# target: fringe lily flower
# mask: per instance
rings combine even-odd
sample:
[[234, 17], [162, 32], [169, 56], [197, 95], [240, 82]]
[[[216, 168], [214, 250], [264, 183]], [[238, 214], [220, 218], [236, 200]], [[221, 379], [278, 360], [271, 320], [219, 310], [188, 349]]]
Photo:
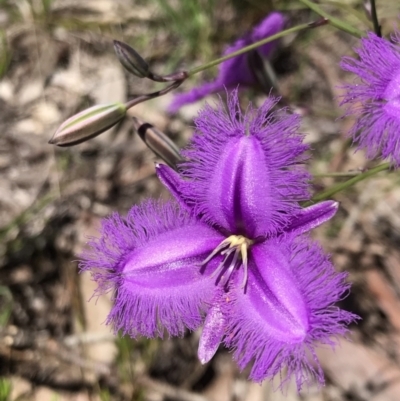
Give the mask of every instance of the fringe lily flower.
[[359, 78], [354, 83], [344, 86], [347, 92], [341, 104], [348, 107], [346, 115], [355, 115], [357, 119], [350, 132], [358, 148], [366, 149], [367, 158], [373, 158], [380, 156], [384, 159], [389, 158], [396, 167], [400, 167], [400, 32], [393, 36], [393, 43], [386, 39], [370, 32], [366, 38], [361, 39], [361, 47], [355, 49], [359, 59], [348, 57], [342, 59], [341, 66], [344, 70], [353, 73]]
[[[258, 83], [249, 63], [248, 54], [244, 54], [220, 63], [218, 75], [214, 81], [202, 85], [193, 89], [186, 93], [176, 95], [169, 107], [169, 112], [177, 112], [183, 105], [195, 102], [210, 94], [236, 88], [238, 85], [245, 86], [253, 86]], [[283, 29], [285, 21], [283, 15], [277, 12], [273, 12], [265, 18], [248, 34], [242, 38], [238, 39], [235, 43], [225, 49], [223, 56], [230, 54], [258, 41], [280, 32]], [[260, 55], [267, 58], [276, 47], [277, 41], [272, 41], [256, 49]]]
[[271, 378], [286, 368], [287, 378], [294, 376], [298, 387], [314, 378], [323, 384], [323, 375], [314, 351], [314, 342], [333, 345], [335, 336], [344, 334], [348, 323], [356, 317], [339, 309], [333, 304], [341, 299], [348, 288], [344, 282], [346, 275], [337, 273], [319, 246], [304, 234], [333, 216], [337, 209], [337, 202], [326, 201], [304, 209], [300, 208], [298, 202], [309, 198], [308, 175], [302, 166], [307, 148], [298, 132], [298, 116], [286, 114], [282, 111], [270, 113], [277, 100], [269, 98], [258, 111], [249, 108], [245, 115], [241, 114], [235, 93], [226, 111], [221, 104], [218, 109], [205, 108], [196, 121], [197, 132], [185, 154], [187, 161], [182, 164], [179, 173], [164, 165], [157, 165], [157, 175], [178, 201], [163, 204], [152, 200], [133, 207], [125, 219], [115, 214], [103, 222], [100, 239], [93, 239], [81, 263], [82, 270], [90, 270], [101, 291], [114, 290], [114, 305], [107, 319], [118, 330], [133, 337], [144, 336], [182, 335], [186, 328], [193, 330], [204, 324], [198, 351], [199, 358], [203, 364], [211, 359], [221, 343], [234, 350], [234, 358], [242, 369], [252, 362], [250, 378], [256, 381]]

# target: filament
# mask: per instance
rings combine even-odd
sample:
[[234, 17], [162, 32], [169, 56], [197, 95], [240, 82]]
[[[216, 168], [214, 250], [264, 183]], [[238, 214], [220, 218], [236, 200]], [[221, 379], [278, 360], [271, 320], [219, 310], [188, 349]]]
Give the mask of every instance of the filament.
[[236, 268], [243, 266], [243, 278], [241, 288], [245, 289], [248, 279], [248, 249], [253, 243], [253, 241], [241, 236], [232, 235], [225, 239], [209, 254], [205, 260], [201, 262], [201, 266], [205, 265], [219, 254], [224, 257], [222, 261], [212, 273], [211, 272], [210, 278], [218, 277], [223, 274], [221, 279], [223, 279], [222, 285], [226, 286], [231, 278]]

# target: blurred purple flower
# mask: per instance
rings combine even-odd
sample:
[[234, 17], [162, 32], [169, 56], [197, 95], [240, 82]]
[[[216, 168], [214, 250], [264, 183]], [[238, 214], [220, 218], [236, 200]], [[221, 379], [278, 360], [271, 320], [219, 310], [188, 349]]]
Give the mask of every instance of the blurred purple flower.
[[400, 32], [393, 36], [393, 43], [370, 32], [366, 38], [361, 39], [361, 47], [354, 49], [360, 58], [343, 57], [341, 64], [342, 69], [353, 73], [360, 78], [356, 82], [344, 86], [347, 92], [341, 104], [347, 106], [346, 115], [355, 115], [357, 119], [350, 132], [359, 149], [366, 149], [367, 157], [371, 159], [380, 156], [384, 159], [388, 158], [396, 167], [400, 167]]
[[[239, 85], [244, 86], [253, 86], [258, 83], [251, 68], [248, 61], [248, 53], [228, 60], [220, 64], [218, 75], [214, 81], [202, 85], [193, 89], [186, 93], [176, 95], [168, 108], [171, 113], [177, 112], [183, 105], [197, 101], [209, 94], [235, 88]], [[279, 32], [283, 29], [285, 21], [283, 15], [277, 12], [273, 12], [264, 19], [248, 34], [242, 38], [238, 39], [234, 44], [226, 48], [222, 55], [224, 56], [239, 50], [246, 46], [275, 34]], [[268, 57], [277, 45], [277, 40], [258, 47], [257, 52], [264, 57]]]
[[157, 165], [158, 176], [179, 202], [162, 204], [151, 200], [133, 207], [125, 219], [116, 214], [103, 221], [101, 237], [90, 242], [91, 249], [84, 254], [81, 268], [92, 272], [100, 293], [110, 289], [115, 291], [114, 305], [107, 319], [118, 330], [133, 337], [144, 336], [182, 335], [186, 327], [194, 331], [205, 321], [198, 352], [202, 364], [209, 361], [222, 343], [234, 350], [234, 356], [241, 369], [253, 361], [250, 378], [257, 381], [272, 377], [287, 367], [287, 379], [294, 375], [298, 388], [315, 378], [323, 384], [323, 374], [314, 351], [314, 342], [333, 345], [335, 336], [344, 334], [348, 323], [354, 320], [355, 316], [334, 306], [348, 288], [345, 273], [336, 273], [327, 256], [305, 233], [329, 219], [337, 212], [337, 202], [327, 201], [302, 209], [297, 201], [309, 199], [309, 176], [301, 165], [307, 147], [298, 133], [299, 119], [297, 115], [288, 115], [282, 110], [270, 113], [277, 100], [269, 98], [258, 111], [249, 107], [245, 115], [241, 115], [236, 92], [230, 99], [227, 113], [221, 103], [216, 111], [207, 106], [196, 120], [197, 132], [185, 154], [187, 161], [183, 163], [179, 174], [165, 165]]

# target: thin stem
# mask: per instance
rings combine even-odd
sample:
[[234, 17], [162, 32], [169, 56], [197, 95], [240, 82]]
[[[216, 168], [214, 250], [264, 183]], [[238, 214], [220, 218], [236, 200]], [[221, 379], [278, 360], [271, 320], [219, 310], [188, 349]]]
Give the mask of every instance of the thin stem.
[[365, 26], [367, 30], [371, 30], [373, 29], [373, 25], [370, 17], [367, 16], [365, 12], [362, 12], [358, 10], [349, 4], [344, 3], [343, 0], [324, 0], [324, 4], [331, 5], [335, 6], [336, 8], [340, 9], [344, 12], [346, 16], [351, 15], [358, 19]]
[[173, 90], [177, 88], [181, 85], [184, 80], [178, 80], [180, 81], [175, 81], [174, 83], [163, 89], [152, 93], [138, 96], [128, 101], [125, 105], [127, 109], [129, 109], [138, 104], [145, 101], [158, 97], [162, 96]]
[[374, 27], [374, 30], [377, 35], [377, 36], [382, 37], [381, 30], [378, 19], [376, 7], [375, 0], [370, 0], [371, 6], [371, 15]]
[[149, 74], [148, 78], [156, 82], [166, 82], [177, 81], [181, 81], [185, 80], [188, 76], [186, 71], [181, 71], [173, 73], [174, 74], [164, 75], [165, 76], [155, 74], [149, 70]]
[[349, 24], [337, 18], [332, 16], [319, 7], [318, 5], [309, 0], [299, 0], [299, 1], [318, 14], [323, 17], [328, 19], [330, 24], [341, 30], [342, 30], [358, 38], [365, 36], [364, 32], [361, 31]]
[[235, 52], [229, 54], [223, 57], [219, 58], [195, 68], [188, 71], [188, 76], [191, 76], [221, 63], [234, 57], [241, 55], [257, 48], [265, 44], [285, 36], [291, 33], [297, 32], [302, 30], [309, 29], [315, 27], [315, 23], [308, 23], [306, 24], [302, 24], [282, 31], [274, 35], [268, 37], [262, 40], [258, 41]]
[[332, 177], [353, 177], [361, 175], [364, 171], [363, 170], [360, 170], [356, 171], [343, 172], [331, 173], [327, 173], [313, 174], [313, 177], [321, 178]]
[[382, 171], [389, 170], [390, 166], [390, 163], [384, 163], [376, 167], [365, 172], [342, 183], [337, 184], [330, 188], [315, 195], [309, 203], [308, 201], [306, 205], [308, 205], [330, 198], [335, 194], [343, 190], [352, 186], [357, 183], [370, 177]]

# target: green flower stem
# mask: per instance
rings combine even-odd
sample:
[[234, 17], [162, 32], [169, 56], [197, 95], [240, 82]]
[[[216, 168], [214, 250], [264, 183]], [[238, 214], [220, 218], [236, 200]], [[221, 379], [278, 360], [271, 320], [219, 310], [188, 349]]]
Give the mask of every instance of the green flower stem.
[[221, 63], [234, 57], [238, 56], [255, 49], [258, 47], [292, 33], [307, 29], [314, 28], [313, 24], [308, 23], [306, 24], [302, 24], [282, 31], [276, 34], [254, 43], [239, 50], [217, 59], [202, 65], [194, 68], [188, 71], [188, 76], [191, 76]]
[[300, 0], [301, 4], [302, 3], [315, 12], [321, 16], [328, 19], [330, 24], [341, 30], [342, 30], [358, 38], [365, 36], [365, 33], [349, 24], [335, 17], [334, 17], [327, 13], [316, 4], [309, 0]]
[[361, 175], [364, 172], [360, 170], [358, 171], [341, 172], [333, 173], [319, 173], [313, 174], [313, 177], [318, 178], [322, 178], [331, 177], [335, 178], [339, 177], [352, 177]]
[[[138, 104], [148, 100], [162, 96], [175, 89], [179, 87], [183, 82], [186, 78], [183, 78], [183, 79], [175, 81], [170, 85], [158, 91], [143, 95], [138, 96], [130, 100], [126, 103], [125, 104], [126, 109], [128, 110]], [[186, 77], [186, 72], [185, 75]]]
[[324, 200], [331, 198], [335, 194], [354, 185], [355, 184], [372, 176], [382, 171], [389, 170], [390, 168], [390, 163], [384, 163], [380, 165], [354, 177], [342, 183], [337, 184], [326, 190], [319, 193], [314, 196], [310, 202], [307, 202], [306, 206]]

